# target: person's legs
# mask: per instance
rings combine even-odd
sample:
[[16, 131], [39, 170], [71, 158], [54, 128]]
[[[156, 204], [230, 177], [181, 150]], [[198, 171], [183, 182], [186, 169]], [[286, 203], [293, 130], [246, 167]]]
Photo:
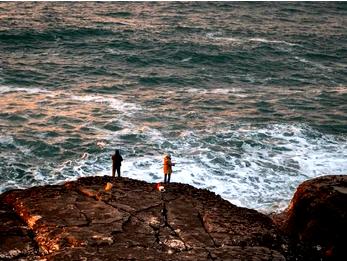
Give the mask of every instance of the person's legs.
[[112, 177], [115, 177], [115, 173], [116, 169], [114, 165], [112, 167]]
[[119, 178], [121, 175], [121, 171], [120, 170], [121, 166], [118, 166], [117, 168], [117, 172]]
[[171, 173], [168, 173], [168, 183], [170, 183]]
[[168, 174], [164, 173], [164, 185], [167, 181], [167, 175]]

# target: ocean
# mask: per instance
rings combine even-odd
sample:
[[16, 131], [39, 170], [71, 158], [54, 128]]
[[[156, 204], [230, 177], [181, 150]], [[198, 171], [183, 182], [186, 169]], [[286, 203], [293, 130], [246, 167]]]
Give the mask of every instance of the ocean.
[[85, 176], [111, 175], [111, 155], [119, 148], [123, 157], [122, 176], [158, 183], [163, 180], [162, 167], [163, 154], [169, 153], [176, 164], [173, 168], [172, 181], [186, 183], [213, 191], [232, 203], [264, 212], [281, 211], [287, 206], [297, 186], [303, 181], [322, 175], [347, 173], [347, 4], [343, 2], [0, 2], [0, 193], [12, 189], [59, 183]]

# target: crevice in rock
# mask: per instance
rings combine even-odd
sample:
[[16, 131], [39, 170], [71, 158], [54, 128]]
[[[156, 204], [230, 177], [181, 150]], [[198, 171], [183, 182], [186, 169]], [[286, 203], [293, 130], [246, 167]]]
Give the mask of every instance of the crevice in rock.
[[[36, 239], [36, 233], [34, 229], [29, 227], [29, 225], [25, 219], [16, 211], [18, 211], [14, 204], [12, 205], [13, 204], [3, 203], [5, 204], [1, 207], [6, 209], [2, 212], [8, 213], [12, 216], [14, 220], [16, 220], [22, 224], [15, 225], [16, 229], [12, 234], [16, 236], [24, 237], [28, 237], [30, 239], [31, 247], [32, 251], [26, 248], [24, 252], [25, 253], [21, 252], [15, 257], [19, 259], [24, 258], [30, 255], [35, 255], [39, 254], [40, 250], [39, 245]], [[11, 256], [15, 253], [21, 250], [15, 250], [10, 251]], [[1, 258], [6, 255], [1, 255], [0, 260]], [[9, 236], [9, 233], [6, 234]]]
[[162, 192], [161, 195], [161, 200], [167, 202], [168, 203], [172, 201], [174, 201], [182, 197], [181, 195], [179, 196], [173, 197], [169, 199], [165, 198], [165, 193], [167, 192]]
[[[164, 203], [160, 203], [160, 204], [153, 205], [146, 208], [142, 209], [132, 212], [122, 209], [121, 210], [129, 214], [129, 216], [127, 220], [122, 224], [122, 228], [123, 232], [124, 230], [125, 225], [131, 221], [131, 218], [134, 218], [148, 226], [154, 231], [154, 236], [153, 247], [155, 244], [162, 245], [162, 243], [160, 240], [160, 226], [158, 227], [145, 223], [147, 222], [136, 215], [144, 211], [146, 211], [160, 206]], [[163, 208], [162, 209], [162, 215], [161, 215], [164, 220], [164, 225], [169, 227], [175, 234], [177, 236], [176, 232], [169, 225], [167, 221], [167, 214], [163, 215], [164, 210], [166, 214], [167, 211], [165, 207]], [[107, 201], [102, 201], [106, 204], [118, 210], [119, 210], [119, 209], [111, 204]], [[113, 235], [120, 232], [116, 232], [111, 234], [113, 234]], [[163, 201], [163, 196], [162, 199]]]
[[169, 223], [168, 220], [168, 211], [166, 206], [166, 202], [164, 198], [163, 194], [161, 195], [162, 203], [162, 209], [161, 213], [162, 217], [162, 222], [163, 220], [161, 227], [167, 227], [172, 231], [173, 235], [183, 242], [184, 246], [184, 250], [182, 251], [188, 251], [190, 249], [186, 244], [185, 242], [175, 230]]
[[135, 214], [145, 211], [149, 210], [153, 208], [155, 208], [161, 206], [162, 203], [158, 203], [160, 204], [152, 205], [151, 206], [138, 210], [137, 210], [134, 212]]
[[155, 240], [153, 244], [153, 245], [156, 244], [161, 245], [160, 236], [160, 228], [155, 227], [150, 225], [151, 228], [153, 229], [154, 233]]
[[103, 201], [104, 203], [113, 208], [119, 211], [122, 211], [128, 214], [129, 214], [129, 216], [122, 224], [122, 229], [123, 227], [126, 223], [130, 222], [130, 218], [132, 217], [135, 218], [140, 221], [145, 223], [144, 220], [142, 220], [135, 215], [135, 214], [124, 209], [120, 209], [114, 206], [106, 201]]
[[36, 240], [36, 235], [34, 231], [30, 229], [29, 231], [28, 229], [28, 234], [27, 234], [28, 236], [31, 240], [33, 248], [35, 254], [38, 254], [39, 252], [39, 248], [40, 250], [38, 242]]
[[165, 202], [162, 203], [162, 208], [161, 212], [163, 224], [164, 228], [166, 226], [170, 228], [172, 230], [173, 230], [172, 226], [171, 228], [168, 222], [167, 211], [168, 213]]
[[[140, 212], [133, 213], [122, 209], [122, 211], [123, 211], [130, 215], [123, 221], [122, 226], [122, 232], [120, 231], [116, 231], [111, 233], [112, 236], [116, 235], [116, 234], [124, 232], [126, 229], [126, 225], [132, 221], [132, 217], [133, 218], [143, 223], [147, 226], [148, 226], [154, 230], [154, 237], [155, 237], [153, 245], [156, 243], [160, 244], [160, 241], [159, 236], [160, 238], [159, 230], [149, 224], [148, 224], [142, 219], [136, 216], [135, 214]], [[137, 244], [133, 246], [131, 245], [126, 246], [128, 247], [145, 247]], [[117, 208], [106, 202], [104, 203], [118, 210], [118, 208]], [[116, 243], [114, 242], [112, 245], [113, 245]]]
[[216, 247], [220, 247], [219, 246], [215, 241], [214, 239], [208, 231], [206, 227], [202, 216], [200, 212], [198, 210], [198, 217], [204, 230], [209, 236], [212, 241], [214, 246]]
[[87, 224], [80, 225], [76, 225], [76, 227], [89, 227], [91, 223], [92, 222], [84, 212], [80, 210], [76, 204], [73, 205], [77, 208], [75, 209], [78, 209], [81, 214], [85, 219], [87, 222]]
[[100, 248], [97, 244], [96, 249], [96, 253], [101, 254]]
[[[122, 231], [126, 230], [125, 229], [125, 227], [129, 222], [130, 224], [131, 218], [134, 217], [130, 214], [127, 219], [123, 222], [122, 223]], [[120, 232], [113, 232], [110, 234], [115, 234]]]
[[207, 257], [211, 260], [214, 261], [216, 260], [213, 256], [209, 249], [205, 248], [204, 248], [208, 253]]

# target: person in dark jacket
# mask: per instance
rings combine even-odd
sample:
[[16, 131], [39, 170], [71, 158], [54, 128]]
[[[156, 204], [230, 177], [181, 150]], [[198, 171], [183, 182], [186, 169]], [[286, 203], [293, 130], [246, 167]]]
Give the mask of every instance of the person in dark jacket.
[[123, 160], [122, 156], [120, 154], [119, 150], [115, 150], [115, 154], [113, 155], [112, 156], [112, 177], [115, 177], [115, 172], [117, 172], [119, 178], [121, 175], [121, 163]]

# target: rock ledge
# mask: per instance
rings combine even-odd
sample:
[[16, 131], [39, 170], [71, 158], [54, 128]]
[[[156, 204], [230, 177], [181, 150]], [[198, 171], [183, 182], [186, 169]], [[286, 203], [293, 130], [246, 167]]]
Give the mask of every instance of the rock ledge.
[[[35, 187], [25, 190], [13, 190], [0, 195], [0, 260], [47, 260], [90, 260], [94, 261], [115, 260], [208, 260], [212, 261], [237, 260], [251, 261], [264, 260], [282, 261], [301, 260], [309, 261], [324, 260], [346, 260], [347, 252], [344, 244], [347, 231], [347, 174], [338, 176], [324, 176], [304, 182], [298, 188], [287, 210], [280, 214], [269, 217], [254, 210], [238, 207], [211, 192], [184, 184], [173, 183], [166, 187], [166, 192], [159, 192], [154, 184], [126, 178], [94, 177], [84, 178], [58, 186]], [[106, 183], [112, 184], [111, 190], [105, 191]]]
[[[235, 206], [209, 191], [195, 188], [189, 185], [173, 183], [166, 187], [166, 192], [159, 192], [153, 184], [126, 178], [96, 177], [87, 177], [59, 186], [36, 187], [25, 190], [14, 190], [0, 196], [0, 260], [7, 260], [268, 260], [281, 261], [285, 260], [285, 241], [270, 218], [256, 211]], [[104, 187], [107, 182], [114, 184], [110, 192], [105, 192]]]

